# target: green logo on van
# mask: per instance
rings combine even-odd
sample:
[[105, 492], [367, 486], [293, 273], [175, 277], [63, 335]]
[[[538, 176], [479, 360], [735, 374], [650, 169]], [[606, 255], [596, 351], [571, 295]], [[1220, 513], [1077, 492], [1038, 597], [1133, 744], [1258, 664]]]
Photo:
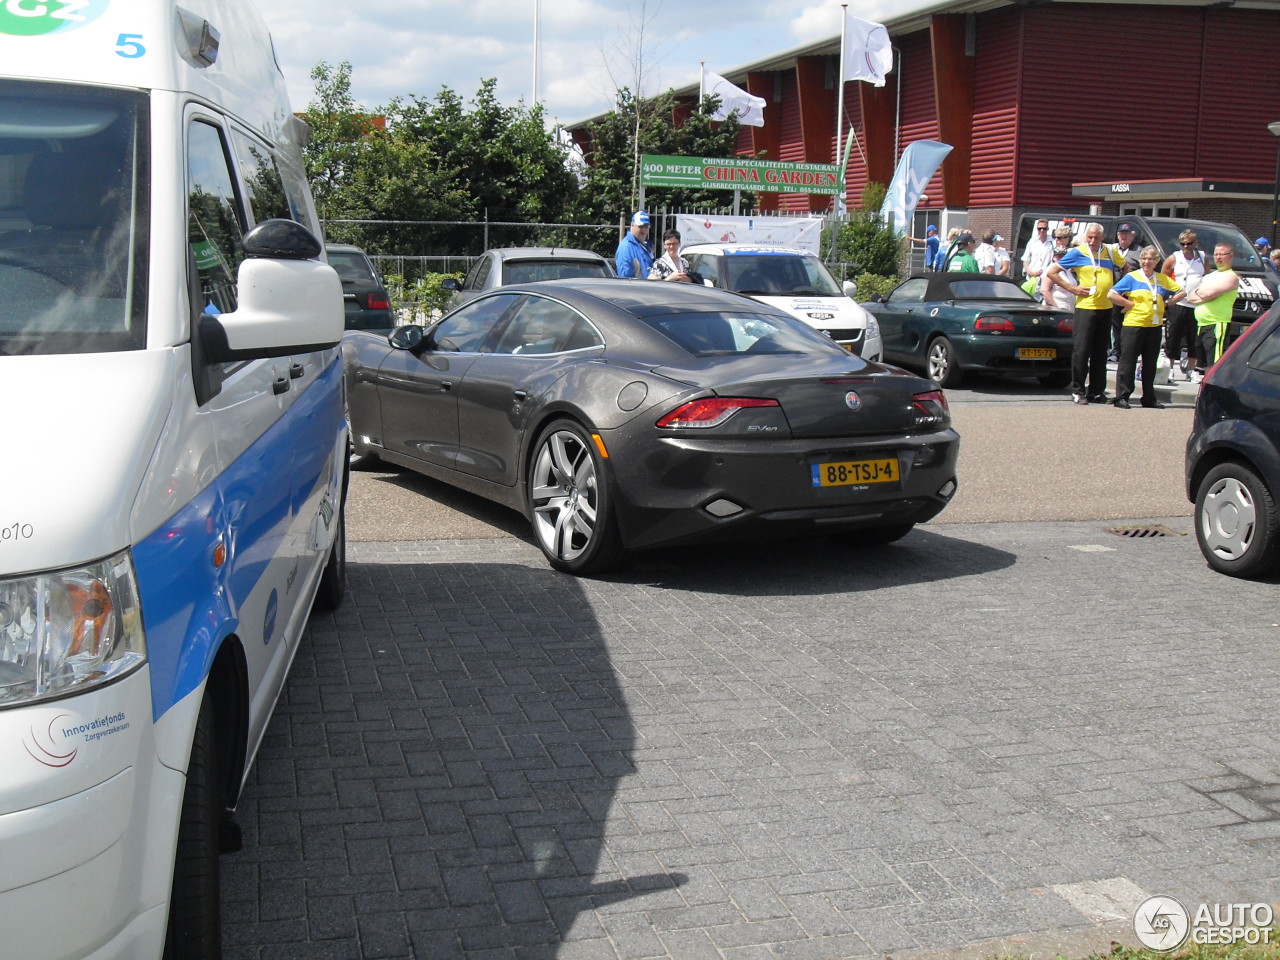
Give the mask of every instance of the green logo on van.
[[84, 25], [99, 17], [109, 6], [111, 0], [0, 0], [0, 34], [19, 36], [35, 36], [67, 31]]

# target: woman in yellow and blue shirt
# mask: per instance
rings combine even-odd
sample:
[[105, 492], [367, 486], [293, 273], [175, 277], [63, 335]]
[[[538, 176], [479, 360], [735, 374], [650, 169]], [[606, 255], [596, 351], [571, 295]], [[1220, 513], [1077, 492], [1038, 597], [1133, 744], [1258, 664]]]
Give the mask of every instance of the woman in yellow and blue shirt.
[[1148, 246], [1139, 253], [1140, 268], [1125, 275], [1107, 293], [1109, 300], [1124, 309], [1114, 407], [1130, 409], [1129, 396], [1133, 393], [1136, 363], [1142, 359], [1142, 407], [1154, 408], [1165, 406], [1156, 399], [1154, 385], [1161, 342], [1166, 302], [1176, 302], [1184, 296], [1180, 284], [1156, 269], [1160, 256], [1154, 246]]

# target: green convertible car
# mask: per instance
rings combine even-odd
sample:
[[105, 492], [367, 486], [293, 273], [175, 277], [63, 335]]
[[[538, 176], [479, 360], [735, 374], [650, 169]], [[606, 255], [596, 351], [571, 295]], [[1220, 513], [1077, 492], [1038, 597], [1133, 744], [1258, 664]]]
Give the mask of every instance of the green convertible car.
[[885, 361], [923, 370], [942, 387], [956, 387], [968, 372], [1037, 378], [1047, 387], [1065, 387], [1070, 381], [1073, 315], [1046, 306], [1026, 293], [1009, 277], [972, 273], [933, 273], [907, 278], [886, 297], [861, 304], [879, 322]]

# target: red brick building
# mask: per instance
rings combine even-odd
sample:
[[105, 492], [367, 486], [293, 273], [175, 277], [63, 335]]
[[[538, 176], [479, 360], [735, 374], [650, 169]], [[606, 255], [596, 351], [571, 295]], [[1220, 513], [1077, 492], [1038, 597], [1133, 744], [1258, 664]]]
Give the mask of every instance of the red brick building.
[[[1271, 233], [1279, 141], [1267, 128], [1280, 118], [1280, 2], [1276, 0], [1113, 2], [970, 0], [941, 4], [910, 0], [886, 0], [894, 15], [881, 17], [895, 47], [895, 66], [882, 89], [856, 80], [844, 84], [845, 119], [857, 135], [847, 169], [848, 201], [856, 205], [867, 180], [888, 184], [904, 146], [917, 139], [937, 139], [954, 147], [930, 185], [917, 220], [1005, 232], [1023, 211], [1128, 213], [1234, 221], [1251, 236]], [[720, 73], [767, 102], [764, 127], [743, 127], [738, 153], [783, 161], [836, 162], [839, 36]], [[831, 198], [796, 194], [759, 194], [761, 210], [826, 210]], [[676, 91], [691, 100], [698, 94], [694, 87]]]

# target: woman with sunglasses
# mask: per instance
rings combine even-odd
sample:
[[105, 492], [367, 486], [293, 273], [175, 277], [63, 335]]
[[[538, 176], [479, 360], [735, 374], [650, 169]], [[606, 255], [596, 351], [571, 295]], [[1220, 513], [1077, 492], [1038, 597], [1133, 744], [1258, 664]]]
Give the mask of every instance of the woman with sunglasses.
[[[1172, 385], [1180, 373], [1189, 383], [1192, 379], [1194, 370], [1203, 368], [1204, 357], [1197, 357], [1197, 327], [1193, 306], [1180, 302], [1169, 306], [1165, 335], [1165, 353], [1169, 359], [1168, 382]], [[1165, 259], [1161, 272], [1173, 278], [1187, 295], [1194, 291], [1206, 274], [1204, 254], [1197, 248], [1197, 235], [1192, 229], [1186, 229], [1179, 234], [1179, 250]]]

